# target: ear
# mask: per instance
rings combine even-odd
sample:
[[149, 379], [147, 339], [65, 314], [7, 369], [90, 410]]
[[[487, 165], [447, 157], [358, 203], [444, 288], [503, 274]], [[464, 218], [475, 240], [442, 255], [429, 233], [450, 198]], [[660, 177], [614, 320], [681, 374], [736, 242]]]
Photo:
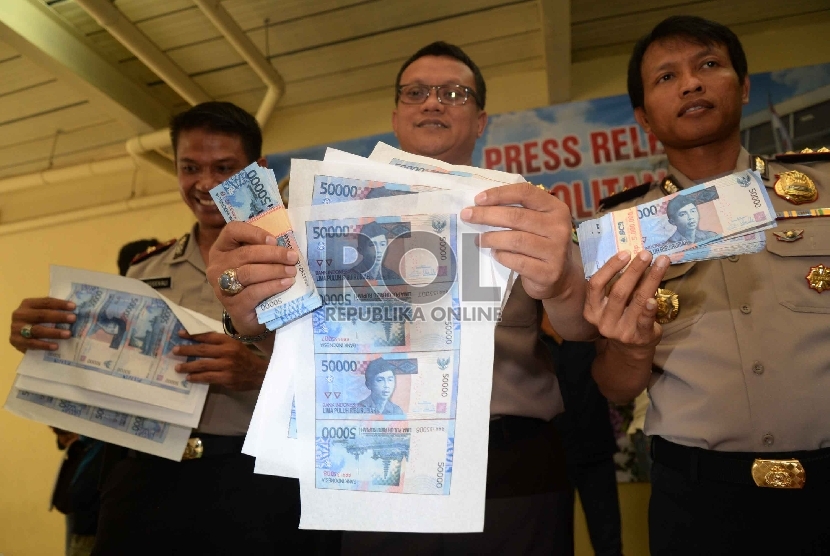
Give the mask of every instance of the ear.
[[745, 106], [749, 101], [750, 85], [750, 80], [748, 74], [744, 79], [742, 86], [742, 102]]
[[651, 133], [651, 130], [649, 122], [648, 117], [643, 107], [639, 107], [634, 109], [634, 115], [637, 122], [647, 133]]
[[485, 110], [481, 110], [478, 115], [477, 119], [478, 127], [477, 138], [481, 137], [484, 131], [488, 121], [488, 116]]
[[265, 157], [261, 157], [255, 161], [257, 162], [257, 163], [260, 167], [267, 168], [267, 161]]

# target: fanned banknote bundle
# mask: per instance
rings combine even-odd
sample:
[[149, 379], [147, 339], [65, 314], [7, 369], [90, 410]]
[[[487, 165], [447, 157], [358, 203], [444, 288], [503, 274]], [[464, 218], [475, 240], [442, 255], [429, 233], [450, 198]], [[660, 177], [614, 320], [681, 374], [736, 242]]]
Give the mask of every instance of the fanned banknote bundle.
[[16, 380], [4, 407], [17, 415], [108, 442], [171, 459], [180, 460], [192, 428], [198, 425], [208, 390], [207, 384], [191, 384], [174, 366], [189, 359], [173, 353], [174, 347], [192, 343], [178, 334], [185, 329], [192, 334], [221, 331], [221, 323], [175, 305], [139, 280], [54, 265], [51, 269], [50, 296], [75, 302], [76, 322], [57, 326], [71, 332], [71, 338], [58, 341], [56, 351], [29, 350], [18, 367]]
[[641, 250], [649, 250], [654, 256], [667, 255], [673, 264], [760, 252], [765, 246], [765, 230], [776, 226], [775, 212], [760, 176], [749, 169], [703, 183], [656, 200], [629, 208], [608, 213], [599, 218], [581, 222], [577, 231], [586, 279], [590, 278], [609, 260], [621, 251], [628, 251], [635, 257]]
[[324, 161], [291, 160], [291, 212], [298, 246], [308, 262], [309, 274], [323, 299], [322, 307], [278, 330], [272, 358], [242, 452], [257, 456], [255, 472], [301, 478], [302, 528], [451, 532], [480, 531], [483, 525], [489, 403], [492, 376], [494, 328], [508, 291], [509, 272], [476, 246], [474, 237], [484, 229], [464, 223], [457, 215], [481, 191], [508, 182], [524, 181], [519, 175], [455, 166], [411, 155], [379, 143], [370, 160], [329, 149]]
[[210, 193], [226, 222], [237, 221], [249, 223], [265, 230], [277, 238], [277, 244], [298, 252], [297, 279], [289, 289], [262, 301], [256, 308], [259, 323], [266, 325], [269, 330], [275, 330], [321, 306], [322, 301], [310, 277], [304, 255], [298, 251], [295, 237], [278, 189], [277, 181], [272, 170], [253, 163], [243, 170], [211, 190]]

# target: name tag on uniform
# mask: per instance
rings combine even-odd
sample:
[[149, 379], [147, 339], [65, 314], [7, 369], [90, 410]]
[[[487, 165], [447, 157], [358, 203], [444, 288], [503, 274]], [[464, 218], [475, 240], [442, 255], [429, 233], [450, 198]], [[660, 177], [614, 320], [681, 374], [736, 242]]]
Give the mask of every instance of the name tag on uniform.
[[170, 288], [172, 283], [170, 277], [163, 277], [161, 278], [155, 278], [143, 279], [142, 281], [147, 284], [154, 289]]

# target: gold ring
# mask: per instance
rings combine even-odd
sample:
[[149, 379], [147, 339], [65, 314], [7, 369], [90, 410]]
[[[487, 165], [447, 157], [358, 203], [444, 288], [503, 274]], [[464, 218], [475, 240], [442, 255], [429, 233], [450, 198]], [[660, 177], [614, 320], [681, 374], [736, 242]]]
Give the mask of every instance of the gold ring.
[[32, 331], [33, 325], [31, 324], [25, 324], [21, 329], [20, 333], [23, 338], [27, 339], [31, 339], [32, 337]]
[[245, 286], [240, 283], [237, 276], [237, 269], [228, 269], [221, 274], [218, 279], [218, 286], [222, 292], [228, 295], [235, 295], [242, 291]]

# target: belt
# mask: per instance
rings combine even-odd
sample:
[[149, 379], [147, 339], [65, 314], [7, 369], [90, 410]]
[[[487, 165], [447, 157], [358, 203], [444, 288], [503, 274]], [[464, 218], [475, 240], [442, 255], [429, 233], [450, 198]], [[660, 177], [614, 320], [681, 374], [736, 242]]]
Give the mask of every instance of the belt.
[[723, 452], [679, 445], [656, 435], [652, 440], [652, 457], [654, 461], [668, 467], [694, 481], [703, 480], [772, 488], [803, 488], [809, 478], [810, 485], [816, 485], [830, 481], [830, 447], [812, 451], [798, 451], [789, 453], [741, 452]]
[[[245, 440], [245, 436], [225, 436], [196, 433], [199, 435], [191, 437], [188, 441], [183, 454], [182, 461], [220, 456], [240, 454]], [[141, 459], [150, 458], [157, 458], [157, 456], [133, 450], [129, 450], [128, 457]]]

